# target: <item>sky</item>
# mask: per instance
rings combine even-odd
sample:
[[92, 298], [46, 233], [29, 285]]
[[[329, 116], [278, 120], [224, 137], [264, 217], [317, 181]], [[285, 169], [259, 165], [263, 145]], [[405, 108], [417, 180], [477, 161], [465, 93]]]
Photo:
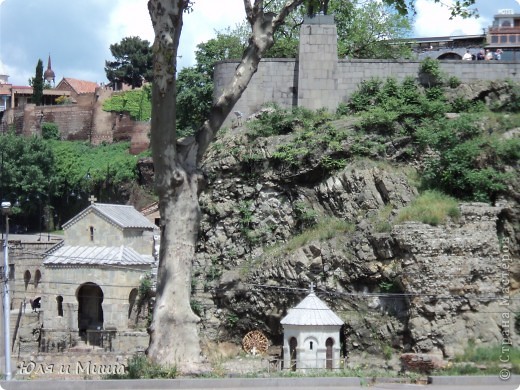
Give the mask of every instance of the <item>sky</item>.
[[[64, 77], [99, 82], [107, 82], [104, 69], [105, 60], [113, 60], [109, 48], [111, 44], [119, 43], [123, 37], [138, 36], [152, 43], [154, 35], [147, 8], [147, 0], [0, 0], [0, 74], [9, 74], [9, 83], [16, 85], [28, 85], [28, 80], [34, 76], [38, 59], [42, 59], [45, 71], [49, 54], [57, 83]], [[195, 65], [194, 53], [198, 44], [215, 37], [215, 31], [221, 31], [228, 27], [234, 27], [245, 19], [243, 0], [195, 0], [194, 11], [185, 15], [179, 50], [178, 68]], [[449, 11], [430, 0], [416, 0], [417, 15], [414, 20], [413, 36], [419, 37], [474, 34], [479, 34], [492, 23], [493, 16], [500, 9], [511, 9], [520, 14], [520, 0], [476, 0], [476, 6], [481, 16], [477, 19], [461, 19], [449, 20]], [[452, 0], [443, 0], [444, 4]]]

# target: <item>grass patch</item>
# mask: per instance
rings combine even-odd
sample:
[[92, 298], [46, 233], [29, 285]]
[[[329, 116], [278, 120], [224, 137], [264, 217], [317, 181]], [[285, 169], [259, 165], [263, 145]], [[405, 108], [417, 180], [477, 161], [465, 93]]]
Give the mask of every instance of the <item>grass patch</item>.
[[270, 254], [275, 255], [292, 252], [300, 248], [313, 241], [324, 241], [345, 233], [349, 232], [351, 233], [355, 231], [355, 225], [352, 223], [335, 217], [323, 218], [314, 226], [304, 231], [300, 234], [292, 237], [289, 241], [282, 245], [274, 246], [270, 248], [266, 248], [266, 252]]
[[138, 354], [129, 359], [127, 365], [125, 374], [114, 374], [106, 376], [104, 379], [173, 379], [177, 377], [177, 369], [175, 366], [169, 367], [153, 363], [144, 355]]
[[444, 223], [448, 218], [456, 219], [460, 216], [460, 212], [458, 208], [458, 204], [457, 200], [436, 190], [427, 190], [418, 197], [408, 206], [400, 210], [396, 222], [400, 223], [408, 221], [417, 221], [435, 226]]
[[473, 343], [469, 343], [463, 354], [459, 355], [455, 357], [451, 366], [443, 370], [439, 370], [436, 374], [443, 375], [497, 375], [503, 367], [507, 367], [512, 374], [520, 374], [520, 349], [511, 347], [505, 349], [500, 345], [485, 347], [481, 346], [477, 348]]

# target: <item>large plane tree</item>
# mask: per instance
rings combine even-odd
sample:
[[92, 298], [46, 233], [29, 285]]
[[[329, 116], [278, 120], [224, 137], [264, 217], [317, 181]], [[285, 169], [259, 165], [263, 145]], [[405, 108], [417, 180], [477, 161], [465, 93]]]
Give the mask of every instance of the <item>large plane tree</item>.
[[[201, 356], [197, 323], [199, 319], [193, 312], [190, 305], [192, 262], [195, 256], [195, 247], [201, 214], [198, 199], [203, 177], [199, 169], [199, 165], [204, 154], [225, 119], [246, 88], [249, 82], [257, 70], [259, 62], [266, 50], [272, 46], [274, 33], [284, 22], [287, 16], [296, 8], [309, 0], [290, 0], [285, 2], [277, 12], [267, 12], [266, 7], [272, 2], [260, 0], [243, 0], [246, 17], [251, 29], [248, 45], [230, 83], [213, 103], [207, 119], [193, 137], [178, 139], [176, 129], [176, 91], [177, 53], [183, 22], [183, 13], [191, 10], [192, 4], [190, 0], [148, 0], [148, 7], [155, 35], [153, 50], [154, 57], [152, 99], [151, 143], [155, 172], [156, 190], [158, 195], [161, 220], [161, 242], [156, 300], [150, 332], [148, 355], [155, 363], [176, 365], [182, 370], [188, 370], [200, 362]], [[412, 0], [385, 0], [388, 4], [393, 5], [405, 14], [413, 4]], [[462, 14], [475, 0], [459, 0], [454, 2], [454, 12]]]

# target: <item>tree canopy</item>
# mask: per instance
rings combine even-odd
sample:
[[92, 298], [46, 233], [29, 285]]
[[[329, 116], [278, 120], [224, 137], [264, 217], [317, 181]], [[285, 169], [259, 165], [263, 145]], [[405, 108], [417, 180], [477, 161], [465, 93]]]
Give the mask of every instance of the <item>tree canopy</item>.
[[33, 88], [32, 102], [38, 106], [42, 104], [43, 100], [43, 91], [44, 87], [43, 72], [43, 63], [41, 59], [39, 59], [36, 67], [35, 76], [30, 80], [30, 84]]
[[149, 42], [138, 37], [126, 37], [122, 39], [120, 43], [110, 45], [110, 51], [115, 60], [113, 61], [105, 61], [105, 71], [108, 80], [114, 83], [120, 81], [130, 85], [134, 88], [139, 87], [143, 84], [143, 81], [152, 81], [152, 75], [153, 58], [151, 46]]

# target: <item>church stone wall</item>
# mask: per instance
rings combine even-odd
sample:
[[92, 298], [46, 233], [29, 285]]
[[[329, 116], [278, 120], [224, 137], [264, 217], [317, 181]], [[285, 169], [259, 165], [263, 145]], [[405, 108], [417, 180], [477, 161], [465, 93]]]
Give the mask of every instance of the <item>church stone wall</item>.
[[[127, 229], [125, 232], [119, 227], [110, 223], [96, 214], [92, 212], [86, 215], [78, 221], [64, 229], [65, 242], [72, 243], [76, 246], [103, 246], [112, 247], [121, 245], [132, 248], [137, 252], [144, 255], [152, 255], [153, 251], [153, 232], [142, 231], [141, 229]], [[92, 239], [90, 229], [91, 225], [94, 229]]]
[[[103, 311], [103, 327], [119, 330], [129, 329], [128, 323], [130, 310], [130, 292], [139, 287], [141, 277], [151, 270], [149, 266], [135, 266], [131, 268], [119, 267], [114, 269], [104, 266], [91, 266], [87, 267], [75, 266], [68, 267], [54, 266], [45, 266], [46, 276], [50, 282], [46, 285], [45, 294], [42, 298], [42, 310], [44, 311], [45, 329], [64, 330], [78, 330], [78, 307], [77, 292], [81, 285], [89, 282], [97, 284], [101, 289], [103, 293], [102, 307]], [[57, 299], [60, 295], [63, 299], [62, 306], [64, 315], [59, 315]]]

